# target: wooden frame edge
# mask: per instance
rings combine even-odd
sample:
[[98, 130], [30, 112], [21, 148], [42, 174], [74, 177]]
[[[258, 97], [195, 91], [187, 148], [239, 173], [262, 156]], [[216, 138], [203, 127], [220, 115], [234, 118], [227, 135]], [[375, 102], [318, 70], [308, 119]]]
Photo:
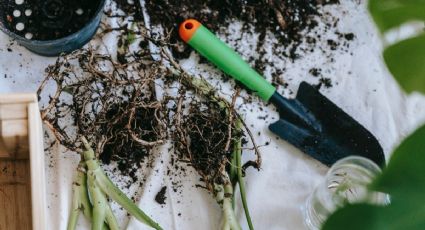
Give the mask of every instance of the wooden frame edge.
[[37, 103], [38, 100], [36, 94], [32, 93], [23, 93], [21, 94], [0, 94], [0, 104], [7, 104], [26, 103]]
[[[43, 130], [41, 122], [41, 118], [38, 105], [37, 100], [33, 100], [32, 103], [28, 103], [28, 120], [29, 138], [31, 174], [31, 185], [32, 207], [32, 216], [33, 230], [47, 230], [46, 220], [47, 216], [46, 215], [47, 211], [46, 186], [45, 163], [43, 134]], [[36, 99], [36, 96], [31, 98]], [[37, 174], [37, 177], [33, 176]]]

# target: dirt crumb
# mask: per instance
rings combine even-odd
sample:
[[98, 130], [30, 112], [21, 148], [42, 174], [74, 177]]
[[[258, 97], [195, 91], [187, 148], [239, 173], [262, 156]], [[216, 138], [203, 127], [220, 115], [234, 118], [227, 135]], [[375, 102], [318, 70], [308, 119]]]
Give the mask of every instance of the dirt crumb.
[[167, 198], [165, 194], [166, 192], [167, 187], [165, 186], [163, 186], [160, 191], [159, 191], [155, 197], [155, 201], [159, 204], [163, 205], [167, 203], [165, 202], [166, 198]]

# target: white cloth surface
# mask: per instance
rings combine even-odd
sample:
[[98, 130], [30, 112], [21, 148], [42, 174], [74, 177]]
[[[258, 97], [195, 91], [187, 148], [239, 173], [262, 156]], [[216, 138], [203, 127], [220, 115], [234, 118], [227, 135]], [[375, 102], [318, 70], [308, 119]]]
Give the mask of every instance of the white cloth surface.
[[[319, 65], [329, 71], [325, 75], [333, 80], [334, 86], [320, 91], [372, 132], [380, 142], [388, 159], [393, 148], [407, 135], [425, 121], [425, 98], [416, 93], [406, 96], [388, 72], [381, 58], [382, 46], [381, 40], [363, 4], [358, 5], [350, 0], [345, 0], [338, 6], [326, 6], [325, 10], [339, 16], [338, 30], [345, 32], [353, 32], [357, 37], [350, 43], [349, 52], [335, 52], [334, 56], [335, 62], [329, 63], [320, 52], [315, 52], [292, 62], [270, 55], [271, 60], [286, 68], [283, 79], [288, 79], [288, 89], [279, 89], [288, 96], [289, 89], [295, 92], [300, 82], [304, 80], [315, 83], [316, 79], [308, 75], [308, 69]], [[242, 106], [241, 113], [254, 134], [260, 131], [261, 135], [254, 135], [258, 144], [271, 143], [261, 148], [263, 163], [261, 171], [248, 170], [245, 178], [248, 202], [255, 228], [260, 230], [289, 229], [305, 229], [303, 224], [302, 207], [307, 197], [321, 180], [328, 169], [284, 141], [278, 139], [267, 129], [267, 125], [279, 117], [271, 106], [260, 112], [259, 106], [265, 107], [260, 101]], [[153, 169], [145, 175], [146, 181], [142, 188], [135, 184], [123, 191], [131, 195], [136, 194], [139, 198], [139, 206], [144, 210], [166, 229], [188, 230], [193, 229], [218, 229], [221, 217], [220, 208], [211, 195], [202, 188], [196, 188], [195, 184], [199, 183], [199, 176], [192, 171], [180, 181], [182, 185], [178, 193], [172, 192], [172, 182], [165, 175], [168, 166], [159, 162], [168, 162], [172, 153], [168, 151], [168, 145], [160, 146], [152, 158], [155, 163]], [[35, 92], [44, 76], [44, 69], [50, 64], [54, 63], [55, 59], [38, 56], [11, 42], [5, 34], [0, 33], [0, 93], [25, 92]], [[66, 229], [72, 193], [71, 186], [74, 173], [79, 159], [77, 155], [63, 150], [60, 146], [55, 146], [46, 159], [48, 209], [50, 229]], [[216, 84], [219, 71], [208, 65], [198, 63], [199, 57], [193, 54], [190, 59], [181, 61], [182, 66], [189, 72], [202, 74]], [[122, 228], [133, 229], [147, 229], [144, 225], [127, 217], [126, 213], [113, 204]], [[255, 49], [243, 48], [255, 43], [256, 38], [251, 35], [243, 35], [237, 50], [246, 57], [255, 55]], [[166, 205], [161, 206], [154, 201], [155, 196], [162, 186], [167, 186]], [[232, 93], [232, 84], [219, 82], [224, 96], [229, 97]], [[247, 226], [241, 211], [241, 204], [237, 195], [237, 215], [245, 230]], [[79, 229], [89, 229], [86, 221], [80, 217]], [[235, 22], [228, 29], [237, 34], [240, 26]], [[114, 181], [124, 181], [129, 178], [114, 174]], [[269, 117], [264, 121], [256, 118], [269, 113]], [[248, 151], [244, 159], [253, 157], [252, 152]], [[110, 47], [114, 47], [117, 42], [111, 41]]]

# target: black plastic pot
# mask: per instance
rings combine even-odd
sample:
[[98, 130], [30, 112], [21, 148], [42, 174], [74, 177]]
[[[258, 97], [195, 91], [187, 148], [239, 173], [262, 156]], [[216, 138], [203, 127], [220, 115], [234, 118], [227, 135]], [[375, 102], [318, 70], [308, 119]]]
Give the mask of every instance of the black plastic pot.
[[103, 14], [103, 10], [106, 0], [8, 0], [0, 0], [0, 29], [32, 52], [45, 56], [56, 56], [62, 53], [68, 53], [80, 48], [90, 41], [96, 32]]

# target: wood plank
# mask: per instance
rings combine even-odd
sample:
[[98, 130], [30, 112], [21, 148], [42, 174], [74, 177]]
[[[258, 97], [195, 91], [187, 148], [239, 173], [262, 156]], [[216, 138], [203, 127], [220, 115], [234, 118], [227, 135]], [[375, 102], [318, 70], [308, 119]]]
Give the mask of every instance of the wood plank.
[[28, 107], [28, 115], [30, 150], [31, 174], [31, 187], [33, 188], [31, 192], [33, 212], [32, 211], [33, 229], [36, 230], [43, 230], [47, 229], [47, 219], [46, 212], [47, 214], [46, 184], [46, 180], [45, 169], [43, 132], [40, 113], [37, 103], [31, 103]]
[[0, 161], [0, 185], [15, 184], [24, 184], [29, 182], [30, 181], [29, 174], [30, 176], [29, 165], [29, 161], [27, 160], [15, 160], [11, 159], [3, 160], [5, 159], [1, 160]]
[[0, 158], [28, 159], [29, 155], [29, 149], [28, 126], [28, 121], [25, 119], [19, 119], [15, 120], [0, 120], [0, 143], [1, 141], [0, 147], [1, 149], [0, 154]]
[[0, 229], [11, 230], [17, 230], [17, 222], [15, 216], [16, 211], [17, 207], [15, 206], [16, 200], [15, 191], [15, 187], [11, 185], [2, 185], [0, 188], [0, 209], [3, 210], [8, 210], [0, 212]]
[[11, 158], [12, 156], [12, 154], [8, 151], [6, 146], [3, 140], [0, 135], [0, 159], [7, 158]]
[[36, 95], [31, 93], [26, 93], [28, 94], [22, 93], [24, 94], [0, 94], [0, 104], [8, 104], [27, 103], [32, 103], [37, 102], [37, 97]]
[[[0, 158], [13, 158], [18, 152], [21, 158], [27, 158], [27, 147], [22, 151], [13, 151], [16, 144], [16, 138], [7, 137], [8, 140], [4, 140], [3, 136], [8, 135], [7, 132], [10, 130], [14, 131], [15, 125], [13, 121], [10, 128], [8, 124], [4, 124], [3, 120], [27, 120], [28, 112], [28, 108], [27, 110], [28, 105], [24, 103], [19, 103], [15, 104], [0, 104]], [[27, 141], [21, 137], [22, 140], [17, 139], [18, 144], [23, 141], [23, 146], [27, 146]], [[27, 128], [21, 125], [20, 128], [25, 133]], [[10, 145], [13, 145], [12, 149], [10, 149]], [[23, 135], [27, 137], [27, 134]], [[26, 123], [22, 125], [27, 125]], [[3, 134], [4, 131], [6, 134]], [[8, 144], [7, 146], [6, 141]]]
[[30, 183], [27, 183], [27, 184], [15, 186], [15, 193], [17, 198], [15, 203], [16, 207], [18, 207], [16, 215], [17, 223], [18, 221], [18, 226], [17, 230], [31, 230], [32, 228], [32, 215], [31, 190]]
[[[46, 215], [47, 207], [46, 197], [43, 137], [43, 132], [39, 110], [37, 102], [37, 98], [34, 94], [0, 95], [0, 106], [6, 106], [10, 109], [3, 109], [1, 113], [0, 121], [0, 230], [7, 229], [13, 230], [24, 229], [43, 230], [47, 229]], [[15, 106], [16, 103], [25, 103], [27, 107], [27, 115], [23, 117], [22, 110], [19, 110], [19, 106]], [[17, 118], [12, 114], [12, 108], [16, 110]], [[9, 159], [2, 159], [1, 155], [6, 155]], [[21, 151], [24, 145], [27, 151]], [[19, 152], [27, 152], [20, 156]], [[6, 150], [10, 147], [13, 151]], [[3, 168], [7, 169], [2, 173]], [[7, 122], [17, 122], [13, 124]], [[7, 210], [7, 212], [1, 211], [2, 210]], [[22, 146], [17, 147], [18, 144]]]
[[9, 120], [22, 119], [26, 119], [28, 115], [27, 108], [27, 104], [23, 103], [17, 103], [15, 104], [4, 104], [0, 105], [0, 120]]
[[31, 201], [30, 190], [31, 192], [30, 183], [30, 162], [27, 160], [0, 160], [0, 208], [7, 211], [0, 212], [0, 229], [21, 230], [28, 230], [32, 229]]
[[28, 136], [28, 120], [26, 119], [14, 119], [12, 120], [1, 120], [1, 127], [0, 125], [1, 131], [1, 135], [4, 137], [25, 136]]

